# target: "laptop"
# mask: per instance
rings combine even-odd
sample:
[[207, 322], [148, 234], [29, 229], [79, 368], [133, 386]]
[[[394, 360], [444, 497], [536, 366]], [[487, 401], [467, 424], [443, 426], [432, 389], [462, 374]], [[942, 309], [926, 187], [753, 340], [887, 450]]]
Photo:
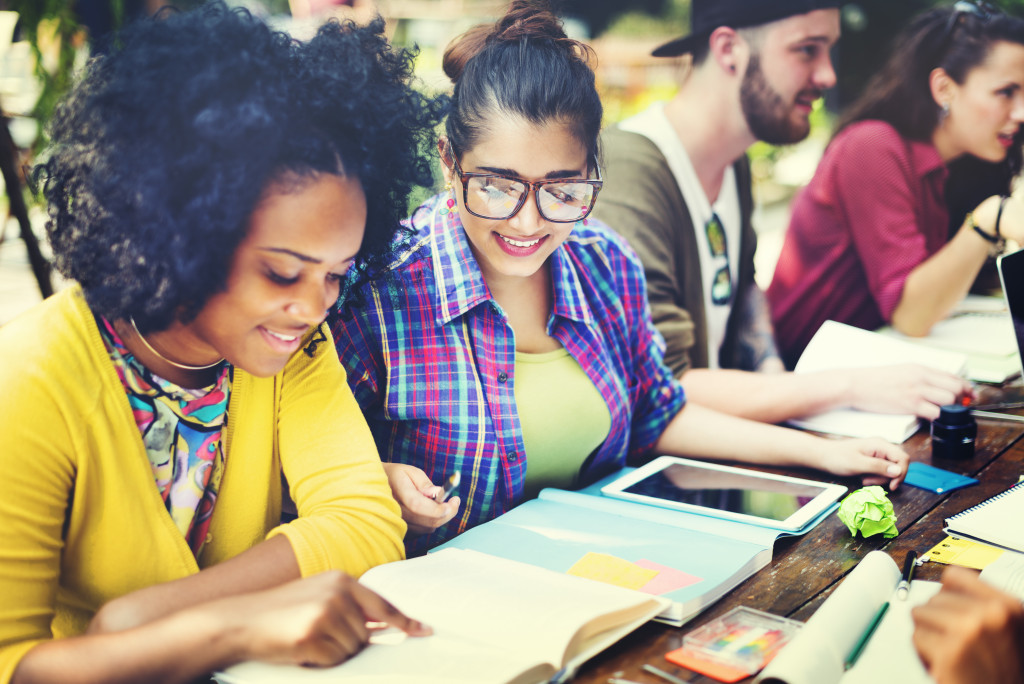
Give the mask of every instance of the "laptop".
[[997, 259], [997, 267], [1002, 288], [1011, 317], [1018, 350], [1018, 359], [1024, 372], [1024, 249], [1015, 252], [1002, 255]]

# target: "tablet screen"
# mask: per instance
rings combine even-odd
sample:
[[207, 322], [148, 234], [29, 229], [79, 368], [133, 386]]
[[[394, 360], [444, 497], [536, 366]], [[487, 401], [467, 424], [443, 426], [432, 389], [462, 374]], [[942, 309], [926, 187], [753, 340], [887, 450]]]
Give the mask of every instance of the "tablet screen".
[[774, 480], [770, 480], [735, 472], [723, 472], [680, 464], [673, 464], [621, 490], [624, 492], [779, 521], [784, 521], [826, 489], [821, 486]]

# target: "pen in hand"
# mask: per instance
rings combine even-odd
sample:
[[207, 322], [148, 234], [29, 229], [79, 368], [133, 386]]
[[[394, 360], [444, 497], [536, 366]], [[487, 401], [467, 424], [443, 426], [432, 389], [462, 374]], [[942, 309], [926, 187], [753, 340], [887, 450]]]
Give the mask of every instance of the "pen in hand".
[[447, 479], [442, 487], [442, 492], [434, 499], [443, 504], [455, 491], [459, 485], [461, 480], [461, 471], [454, 471]]
[[897, 587], [897, 598], [902, 601], [906, 600], [910, 590], [910, 584], [916, 566], [917, 552], [912, 550], [907, 552], [901, 579]]

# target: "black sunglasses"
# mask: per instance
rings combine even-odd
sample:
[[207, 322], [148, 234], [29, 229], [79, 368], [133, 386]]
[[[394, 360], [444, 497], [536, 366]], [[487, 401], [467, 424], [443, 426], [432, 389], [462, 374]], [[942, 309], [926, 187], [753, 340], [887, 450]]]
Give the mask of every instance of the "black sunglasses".
[[960, 0], [953, 4], [951, 13], [944, 30], [942, 42], [943, 47], [946, 47], [956, 27], [962, 18], [969, 15], [978, 18], [985, 23], [995, 17], [1003, 14], [1000, 10], [991, 4], [980, 0], [971, 1], [965, 0]]

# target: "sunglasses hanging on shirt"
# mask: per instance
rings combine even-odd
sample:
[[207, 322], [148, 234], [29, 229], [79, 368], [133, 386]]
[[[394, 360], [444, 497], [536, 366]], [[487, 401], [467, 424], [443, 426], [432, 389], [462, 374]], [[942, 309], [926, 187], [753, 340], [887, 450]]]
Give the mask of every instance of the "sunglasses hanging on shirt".
[[715, 273], [711, 287], [711, 300], [714, 305], [726, 305], [731, 302], [733, 291], [731, 273], [729, 265], [726, 236], [723, 226], [717, 214], [713, 213], [705, 224], [705, 233], [708, 243], [709, 251], [713, 258], [722, 262]]

